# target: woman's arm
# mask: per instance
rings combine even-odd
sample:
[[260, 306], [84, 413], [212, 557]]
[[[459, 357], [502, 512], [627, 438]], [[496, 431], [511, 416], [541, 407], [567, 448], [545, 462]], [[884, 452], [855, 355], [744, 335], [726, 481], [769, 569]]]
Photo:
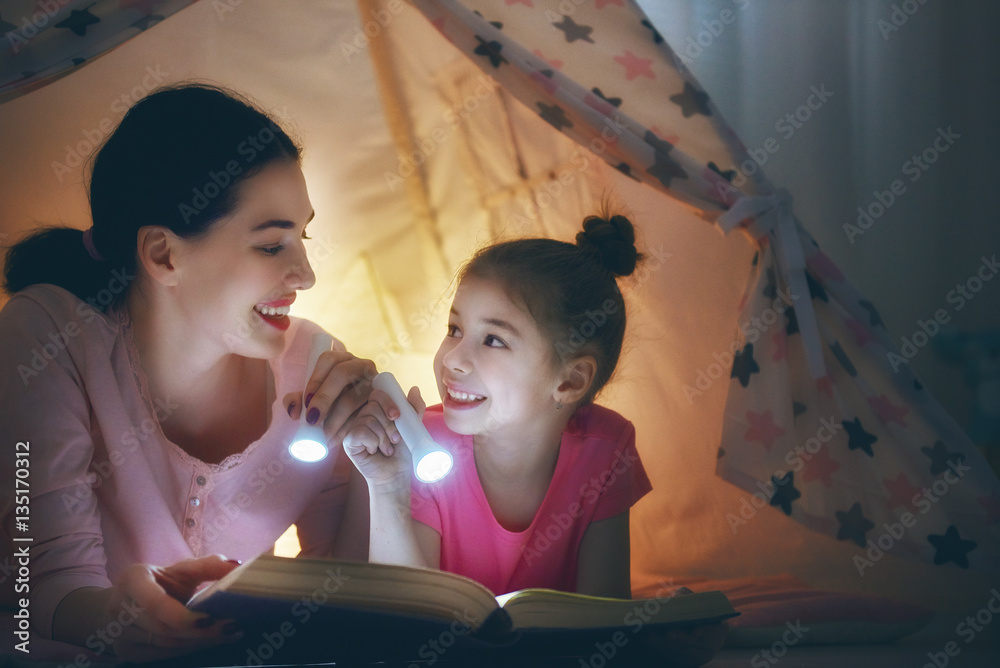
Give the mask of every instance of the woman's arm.
[[588, 527], [581, 542], [578, 557], [577, 592], [584, 594], [617, 598], [631, 598], [629, 511], [626, 511], [609, 518], [593, 522]]

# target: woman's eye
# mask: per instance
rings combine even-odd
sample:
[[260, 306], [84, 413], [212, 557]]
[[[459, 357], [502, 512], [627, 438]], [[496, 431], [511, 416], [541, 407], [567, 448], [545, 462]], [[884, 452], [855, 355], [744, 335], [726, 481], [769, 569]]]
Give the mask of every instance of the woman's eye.
[[301, 239], [306, 240], [310, 240], [313, 238], [309, 236], [308, 236], [305, 230], [303, 230], [302, 234]]
[[499, 338], [493, 335], [487, 335], [484, 340], [484, 344], [489, 347], [499, 348], [506, 347], [505, 342]]
[[258, 248], [261, 252], [269, 256], [275, 256], [282, 251], [284, 247], [281, 245], [270, 247], [264, 247]]

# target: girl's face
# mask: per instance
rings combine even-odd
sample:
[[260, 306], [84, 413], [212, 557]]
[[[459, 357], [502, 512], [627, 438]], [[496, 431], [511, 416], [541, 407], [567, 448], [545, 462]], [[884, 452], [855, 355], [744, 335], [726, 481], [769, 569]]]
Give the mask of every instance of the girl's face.
[[520, 429], [542, 419], [551, 419], [555, 412], [555, 393], [560, 383], [551, 344], [524, 307], [511, 301], [501, 286], [493, 281], [469, 275], [462, 280], [455, 296], [449, 318], [448, 331], [435, 357], [435, 372], [444, 409], [444, 419], [450, 429], [461, 434], [485, 435], [500, 433], [506, 428]]
[[236, 207], [227, 217], [216, 222], [205, 237], [180, 241], [181, 262], [177, 287], [182, 317], [199, 332], [206, 332], [216, 348], [248, 357], [270, 359], [279, 355], [284, 346], [284, 333], [290, 324], [287, 314], [298, 290], [308, 289], [316, 282], [303, 245], [306, 226], [314, 214], [301, 170], [294, 161], [277, 161], [242, 182]]

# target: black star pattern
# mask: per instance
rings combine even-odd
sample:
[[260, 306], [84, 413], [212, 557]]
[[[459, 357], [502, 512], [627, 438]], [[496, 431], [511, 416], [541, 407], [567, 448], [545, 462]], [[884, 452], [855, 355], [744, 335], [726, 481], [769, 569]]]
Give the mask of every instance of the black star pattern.
[[884, 327], [883, 322], [874, 305], [870, 301], [862, 300], [858, 302], [860, 306], [869, 312], [869, 322], [870, 326]]
[[835, 341], [830, 347], [835, 357], [848, 374], [852, 377], [857, 377], [857, 371], [839, 343], [839, 341]]
[[593, 44], [594, 42], [589, 35], [593, 31], [592, 27], [575, 23], [571, 17], [563, 14], [563, 21], [551, 25], [564, 32], [565, 36], [567, 42], [571, 43], [579, 39]]
[[791, 503], [795, 500], [801, 497], [801, 493], [794, 487], [794, 472], [788, 472], [780, 479], [776, 476], [771, 476], [771, 480], [775, 487], [775, 491], [770, 501], [770, 505], [775, 506], [780, 506], [787, 516], [791, 516]]
[[554, 72], [552, 69], [542, 69], [544, 70], [539, 70], [539, 73], [550, 79], [553, 78]]
[[663, 43], [664, 40], [662, 36], [657, 30], [650, 22], [648, 19], [644, 19], [641, 24], [652, 31], [652, 36], [654, 43], [658, 44]]
[[789, 306], [785, 310], [785, 315], [787, 319], [786, 330], [786, 336], [790, 336], [799, 333], [799, 328], [796, 314], [794, 308]]
[[928, 534], [927, 539], [936, 550], [934, 560], [935, 566], [953, 562], [966, 570], [969, 566], [967, 554], [976, 548], [978, 544], [974, 541], [961, 539], [956, 525], [950, 525], [944, 535]]
[[825, 302], [829, 301], [828, 296], [825, 290], [819, 282], [815, 280], [813, 276], [809, 272], [805, 272], [809, 292], [811, 299], [819, 298]]
[[542, 102], [538, 102], [537, 105], [540, 110], [540, 116], [556, 128], [561, 131], [563, 127], [572, 128], [573, 124], [570, 120], [566, 118], [564, 110], [557, 105], [548, 105]]
[[737, 172], [734, 170], [727, 170], [723, 171], [713, 162], [711, 161], [707, 163], [708, 168], [718, 174], [727, 181], [731, 183]]
[[5, 34], [12, 31], [16, 30], [17, 26], [2, 19], [2, 15], [0, 15], [0, 33]]
[[474, 50], [474, 54], [488, 57], [494, 68], [499, 68], [502, 63], [509, 63], [501, 54], [503, 46], [500, 42], [494, 41], [487, 42], [477, 34], [475, 37], [479, 44]]
[[773, 299], [777, 296], [776, 289], [776, 279], [774, 270], [771, 267], [766, 270], [766, 284], [762, 294], [769, 299]]
[[806, 405], [802, 403], [793, 400], [792, 404], [793, 416], [793, 423], [796, 417], [806, 412], [808, 409]]
[[760, 372], [760, 367], [753, 358], [753, 343], [747, 343], [741, 352], [737, 353], [734, 357], [733, 365], [730, 378], [738, 378], [741, 384], [745, 389], [748, 385], [751, 374]]
[[645, 171], [649, 174], [658, 179], [665, 188], [669, 188], [671, 179], [676, 178], [687, 179], [687, 173], [676, 163], [669, 158], [668, 154], [674, 148], [673, 144], [662, 139], [651, 131], [647, 130], [643, 140], [654, 148], [654, 165]]
[[164, 20], [165, 16], [153, 14], [153, 15], [144, 16], [135, 23], [134, 26], [143, 31], [147, 30], [154, 25]]
[[947, 451], [946, 446], [943, 441], [939, 440], [934, 443], [933, 448], [922, 447], [921, 452], [931, 459], [931, 465], [930, 469], [931, 475], [936, 475], [962, 463], [965, 456], [961, 453]]
[[668, 153], [674, 148], [674, 145], [667, 141], [662, 139], [651, 131], [647, 130], [644, 136], [644, 141], [653, 147], [657, 152]]
[[864, 517], [860, 504], [856, 502], [848, 512], [840, 511], [835, 511], [836, 518], [841, 524], [840, 528], [836, 537], [840, 540], [850, 539], [860, 546], [865, 548], [866, 540], [865, 535], [867, 531], [873, 529], [874, 525], [871, 521]]
[[622, 162], [615, 166], [616, 169], [630, 178], [636, 181], [640, 180], [632, 174], [632, 169], [630, 165], [624, 162]]
[[614, 97], [608, 97], [604, 95], [600, 89], [595, 87], [591, 90], [595, 95], [616, 108], [620, 108], [622, 102], [622, 98]]
[[499, 30], [503, 30], [503, 23], [499, 21], [492, 21], [488, 22], [493, 26]]
[[681, 106], [683, 116], [686, 118], [695, 115], [699, 113], [706, 116], [710, 116], [711, 112], [707, 104], [709, 95], [697, 89], [689, 83], [685, 81], [684, 90], [682, 93], [671, 96], [669, 100]]
[[856, 417], [853, 421], [843, 420], [842, 424], [848, 435], [848, 444], [849, 450], [861, 449], [871, 457], [875, 457], [871, 445], [878, 441], [877, 436], [867, 432], [863, 428], [860, 419]]
[[93, 3], [83, 10], [72, 10], [68, 18], [56, 24], [55, 27], [60, 28], [70, 29], [78, 36], [85, 36], [87, 30], [87, 26], [100, 22], [100, 19], [92, 14], [89, 9], [97, 3]]

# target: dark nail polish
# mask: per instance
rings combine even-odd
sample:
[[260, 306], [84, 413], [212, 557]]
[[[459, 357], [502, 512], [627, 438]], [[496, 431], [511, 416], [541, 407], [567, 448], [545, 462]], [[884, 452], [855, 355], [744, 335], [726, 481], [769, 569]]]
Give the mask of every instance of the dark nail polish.
[[306, 422], [311, 425], [315, 425], [318, 419], [320, 414], [319, 409], [314, 407], [315, 408], [310, 409], [307, 415]]
[[295, 406], [295, 402], [292, 402], [288, 407], [288, 411], [289, 417], [291, 417]]
[[305, 407], [309, 407], [310, 402], [314, 395], [314, 393], [311, 393], [306, 396], [305, 403]]
[[226, 562], [227, 563], [238, 565], [242, 565], [242, 560], [236, 559], [227, 559]]
[[215, 621], [215, 619], [211, 617], [203, 617], [197, 619], [194, 624], [195, 628], [203, 629], [208, 627], [212, 625]]
[[222, 633], [226, 635], [233, 635], [238, 633], [242, 631], [241, 626], [236, 622], [231, 622], [223, 626]]

